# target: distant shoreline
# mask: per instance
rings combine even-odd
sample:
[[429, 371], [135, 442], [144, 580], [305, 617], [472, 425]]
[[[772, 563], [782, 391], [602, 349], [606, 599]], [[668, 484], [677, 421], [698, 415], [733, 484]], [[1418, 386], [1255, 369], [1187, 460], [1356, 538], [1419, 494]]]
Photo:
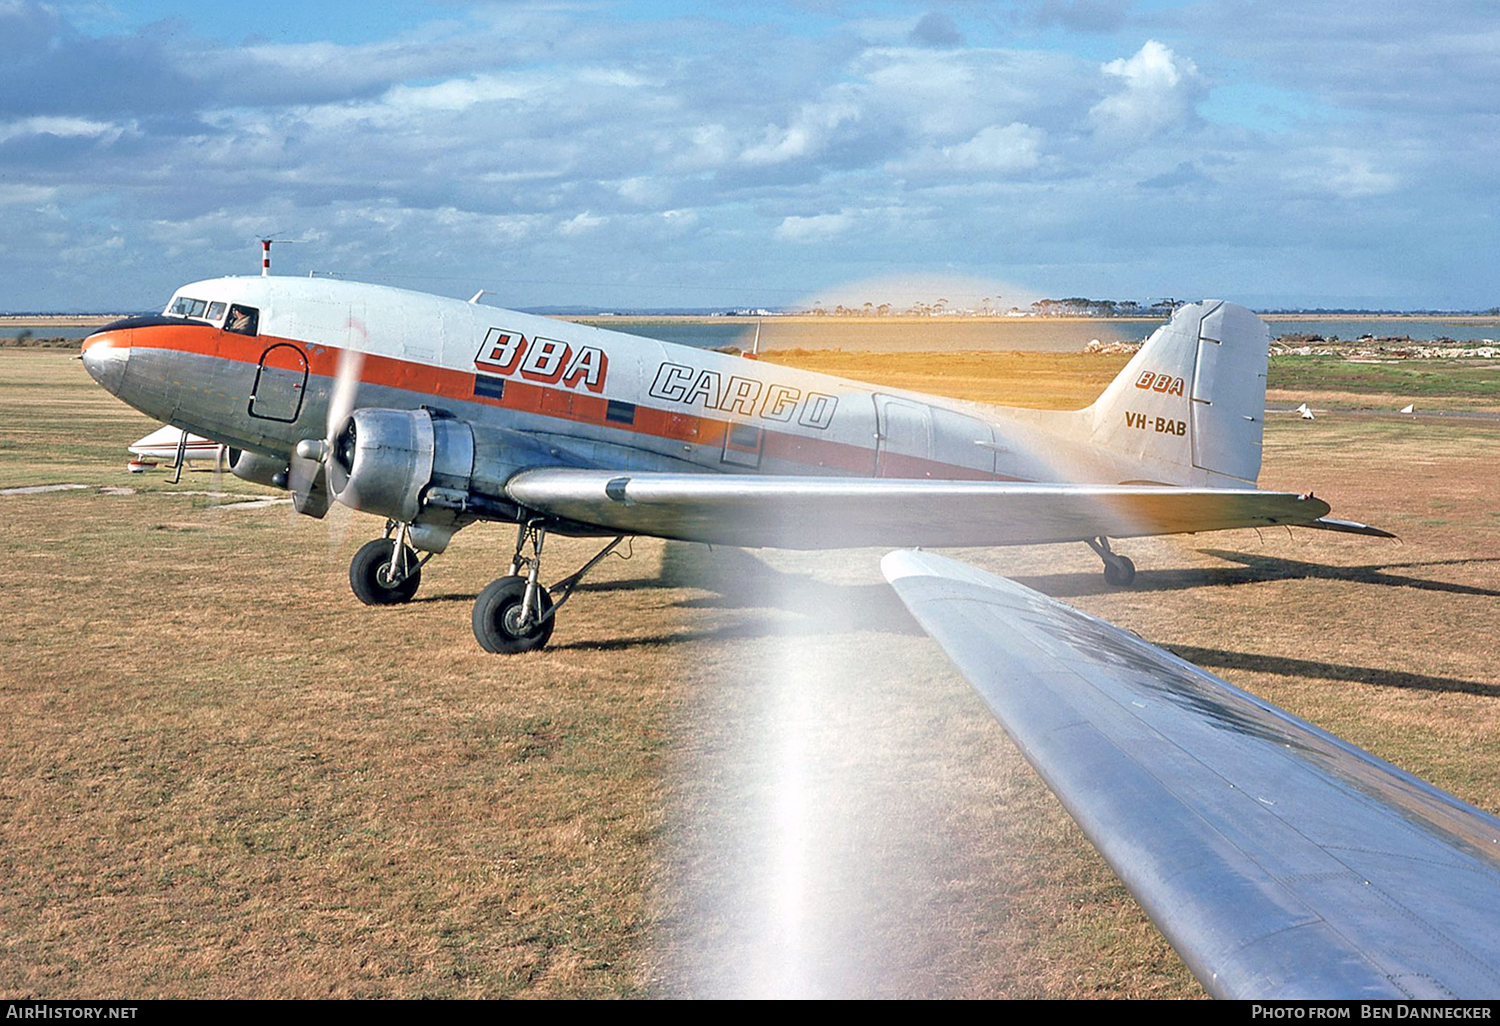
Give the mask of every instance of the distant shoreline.
[[[926, 316], [897, 314], [884, 316], [799, 314], [749, 315], [654, 314], [547, 315], [559, 320], [602, 327], [612, 324], [724, 324], [752, 326], [757, 323], [808, 324], [1016, 324], [1077, 324], [1129, 322], [1146, 324], [1165, 323], [1162, 318], [1151, 316], [1090, 317], [1058, 316]], [[1271, 323], [1289, 321], [1338, 323], [1351, 321], [1390, 320], [1439, 321], [1463, 324], [1500, 324], [1500, 316], [1482, 314], [1360, 313], [1265, 313], [1258, 316]], [[128, 314], [54, 314], [0, 315], [0, 328], [82, 327], [105, 324], [129, 315]]]

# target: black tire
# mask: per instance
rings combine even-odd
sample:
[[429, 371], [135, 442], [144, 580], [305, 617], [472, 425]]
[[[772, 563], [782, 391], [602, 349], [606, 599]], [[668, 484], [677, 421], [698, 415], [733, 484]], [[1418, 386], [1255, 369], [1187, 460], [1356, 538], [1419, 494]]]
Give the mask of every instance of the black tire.
[[1132, 584], [1136, 574], [1135, 564], [1128, 557], [1115, 555], [1113, 559], [1106, 561], [1104, 565], [1104, 576], [1106, 583], [1116, 587], [1127, 587]]
[[[555, 625], [555, 617], [549, 617], [540, 623], [532, 623], [524, 632], [517, 623], [527, 584], [525, 577], [509, 576], [494, 581], [482, 591], [476, 600], [472, 616], [472, 625], [476, 639], [485, 650], [493, 653], [510, 654], [540, 649], [547, 643]], [[546, 589], [538, 585], [533, 618], [547, 613], [554, 603]]]
[[388, 573], [395, 542], [391, 539], [377, 539], [364, 544], [350, 563], [349, 577], [352, 590], [362, 603], [373, 606], [401, 604], [411, 601], [420, 586], [421, 570], [415, 550], [407, 546], [404, 551], [404, 562], [410, 569], [405, 578], [393, 585], [389, 582]]

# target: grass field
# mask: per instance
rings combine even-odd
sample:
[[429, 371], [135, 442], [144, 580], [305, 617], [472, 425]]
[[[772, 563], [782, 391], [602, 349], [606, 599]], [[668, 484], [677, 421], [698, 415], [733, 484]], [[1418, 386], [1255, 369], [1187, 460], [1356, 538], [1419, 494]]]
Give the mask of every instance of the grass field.
[[[337, 509], [325, 523], [211, 497], [211, 474], [128, 476], [122, 447], [153, 426], [95, 386], [66, 352], [0, 350], [0, 490], [60, 483], [86, 488], [0, 496], [6, 576], [0, 646], [0, 988], [4, 997], [203, 996], [704, 996], [787, 992], [879, 996], [1196, 996], [1197, 984], [877, 575], [878, 552], [796, 555], [636, 541], [629, 560], [606, 560], [565, 611], [549, 651], [513, 659], [484, 655], [467, 622], [474, 595], [502, 570], [512, 530], [475, 526], [429, 567], [418, 601], [396, 610], [363, 608], [347, 589], [347, 560], [380, 524]], [[1500, 812], [1500, 666], [1490, 641], [1500, 587], [1500, 426], [1493, 422], [1330, 416], [1269, 419], [1263, 487], [1317, 491], [1339, 514], [1396, 530], [1402, 543], [1305, 532], [1238, 532], [1122, 544], [1141, 569], [1133, 590], [1109, 590], [1082, 545], [956, 553], [1123, 625], [1494, 812]], [[1063, 406], [1086, 403], [1113, 367], [1038, 356], [1003, 365], [821, 353], [777, 358], [945, 394]], [[558, 577], [588, 556], [586, 544], [557, 540], [550, 565]], [[1314, 407], [1350, 390], [1328, 376], [1296, 385]], [[1401, 381], [1365, 395], [1380, 409], [1400, 396]], [[230, 478], [234, 495], [268, 494]]]

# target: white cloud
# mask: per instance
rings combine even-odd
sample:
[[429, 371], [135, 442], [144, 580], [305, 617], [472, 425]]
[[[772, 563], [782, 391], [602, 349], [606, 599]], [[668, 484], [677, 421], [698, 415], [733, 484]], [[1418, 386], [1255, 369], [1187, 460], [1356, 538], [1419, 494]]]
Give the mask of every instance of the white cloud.
[[923, 173], [966, 177], [976, 173], [992, 176], [1006, 176], [1033, 169], [1039, 165], [1046, 134], [1041, 129], [1018, 122], [1007, 125], [993, 125], [985, 128], [965, 142], [939, 148], [926, 148], [898, 167], [908, 173]]
[[1369, 155], [1346, 149], [1330, 149], [1310, 153], [1305, 162], [1284, 171], [1282, 178], [1297, 191], [1329, 195], [1342, 199], [1358, 199], [1393, 193], [1401, 184], [1401, 177], [1396, 173], [1377, 169]]
[[1101, 69], [1104, 74], [1119, 80], [1120, 88], [1094, 106], [1089, 113], [1089, 121], [1101, 135], [1118, 140], [1145, 139], [1191, 115], [1193, 101], [1201, 94], [1202, 84], [1196, 65], [1191, 59], [1179, 56], [1156, 40], [1148, 40], [1135, 55], [1106, 62]]
[[0, 182], [0, 206], [24, 205], [28, 206], [49, 203], [56, 197], [57, 189], [38, 185], [12, 184]]
[[598, 228], [606, 223], [606, 218], [594, 215], [586, 210], [558, 225], [557, 231], [564, 236], [573, 236], [583, 234]]
[[751, 164], [775, 164], [810, 156], [823, 149], [838, 130], [846, 124], [860, 120], [862, 111], [856, 104], [846, 100], [803, 105], [790, 125], [783, 129], [775, 126], [767, 126], [763, 143], [746, 148], [740, 157], [743, 162]]
[[35, 116], [0, 124], [0, 143], [19, 137], [42, 135], [62, 137], [99, 137], [109, 135], [118, 136], [123, 129], [111, 123], [78, 117], [62, 116]]
[[786, 216], [773, 233], [778, 240], [796, 243], [809, 243], [825, 241], [843, 234], [853, 223], [853, 217], [845, 211], [837, 214], [823, 214], [811, 216]]

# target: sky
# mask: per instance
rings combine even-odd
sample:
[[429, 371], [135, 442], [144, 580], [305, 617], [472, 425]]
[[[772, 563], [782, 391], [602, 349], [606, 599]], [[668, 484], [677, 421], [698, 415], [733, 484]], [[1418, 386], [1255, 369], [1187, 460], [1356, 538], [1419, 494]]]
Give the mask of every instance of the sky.
[[1500, 182], [1500, 11], [1488, 0], [1415, 3], [1405, 0], [993, 0], [989, 2], [449, 2], [189, 3], [184, 0], [0, 1], [0, 34], [9, 41], [0, 75], [0, 311], [129, 311], [159, 308], [180, 283], [259, 270], [259, 237], [275, 235], [275, 272], [329, 274], [466, 298], [484, 287], [494, 303], [525, 308], [723, 308], [946, 299], [1011, 307], [1043, 297], [1230, 299], [1258, 308], [1482, 309], [1500, 305], [1495, 228]]

